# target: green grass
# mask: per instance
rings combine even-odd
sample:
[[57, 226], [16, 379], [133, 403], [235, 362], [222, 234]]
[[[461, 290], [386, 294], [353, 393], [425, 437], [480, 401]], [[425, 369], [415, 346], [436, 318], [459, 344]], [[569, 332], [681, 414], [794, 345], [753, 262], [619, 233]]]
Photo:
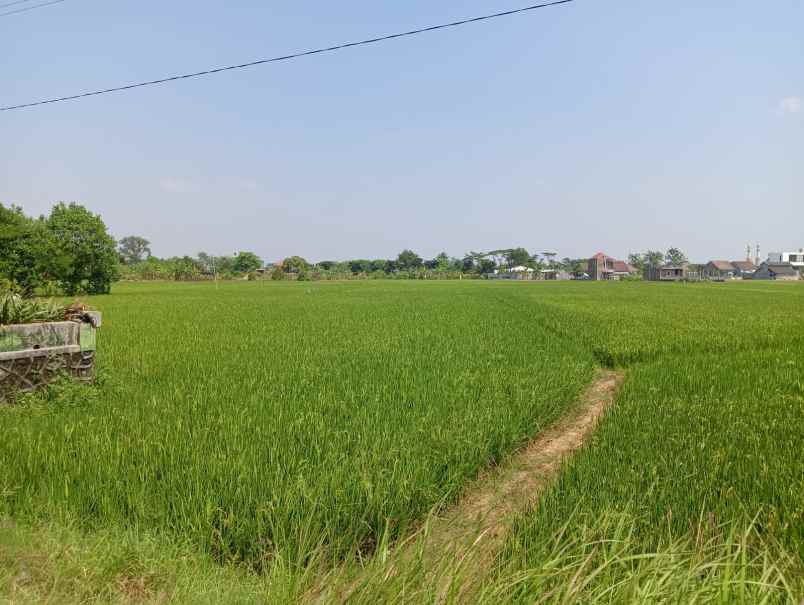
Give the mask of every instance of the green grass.
[[[763, 283], [703, 284], [549, 284], [469, 282], [251, 283], [208, 284], [128, 284], [90, 302], [105, 313], [99, 336], [102, 384], [93, 390], [67, 388], [0, 413], [0, 513], [32, 528], [52, 522], [95, 544], [93, 536], [142, 536], [193, 562], [200, 575], [207, 573], [200, 561], [246, 562], [261, 572], [261, 579], [231, 569], [247, 600], [294, 600], [316, 574], [324, 576], [346, 558], [359, 568], [377, 544], [400, 537], [440, 503], [455, 499], [470, 479], [569, 410], [597, 364], [620, 367], [629, 375], [615, 406], [531, 514], [520, 519], [488, 585], [473, 595], [480, 602], [533, 602], [533, 595], [549, 595], [545, 602], [693, 601], [731, 602], [736, 587], [745, 602], [781, 602], [804, 591], [794, 580], [804, 568], [804, 389], [800, 362], [804, 353], [804, 284]], [[426, 602], [428, 581], [413, 565], [391, 581], [379, 570], [356, 601]], [[174, 585], [189, 572], [163, 562]]]
[[6, 415], [0, 451], [0, 511], [15, 518], [58, 519], [89, 528], [120, 526], [162, 531], [190, 540], [219, 560], [244, 560], [259, 566], [275, 556], [302, 563], [310, 552], [324, 546], [336, 557], [356, 548], [368, 552], [387, 528], [395, 536], [440, 501], [455, 498], [466, 480], [563, 414], [590, 376], [594, 361], [572, 341], [556, 338], [540, 324], [538, 310], [511, 315], [500, 308], [497, 298], [503, 291], [450, 284], [292, 284], [223, 284], [122, 286], [116, 294], [91, 301], [105, 313], [99, 344], [103, 375], [112, 377], [95, 402], [85, 406], [50, 405]]
[[[551, 539], [560, 529], [568, 535], [587, 535], [586, 543], [608, 540], [610, 528], [599, 521], [615, 512], [628, 515], [628, 555], [662, 552], [669, 543], [686, 540], [714, 542], [721, 549], [723, 534], [740, 534], [750, 527], [750, 535], [770, 541], [791, 554], [789, 566], [797, 577], [804, 575], [804, 382], [801, 371], [804, 345], [804, 289], [800, 284], [755, 287], [754, 283], [722, 286], [702, 285], [643, 290], [639, 301], [625, 288], [600, 299], [596, 314], [602, 322], [615, 321], [618, 314], [627, 313], [628, 323], [615, 329], [605, 326], [591, 336], [599, 357], [627, 368], [628, 379], [615, 405], [582, 452], [574, 457], [534, 511], [518, 523], [503, 558], [508, 569], [537, 569], [549, 554]], [[566, 554], [579, 560], [588, 556], [589, 548], [579, 545]], [[589, 588], [590, 594], [614, 580], [604, 573]], [[562, 300], [555, 303], [562, 308], [584, 308], [584, 302]], [[804, 594], [804, 584], [795, 585], [799, 600]], [[661, 298], [644, 305], [655, 292], [661, 292]]]

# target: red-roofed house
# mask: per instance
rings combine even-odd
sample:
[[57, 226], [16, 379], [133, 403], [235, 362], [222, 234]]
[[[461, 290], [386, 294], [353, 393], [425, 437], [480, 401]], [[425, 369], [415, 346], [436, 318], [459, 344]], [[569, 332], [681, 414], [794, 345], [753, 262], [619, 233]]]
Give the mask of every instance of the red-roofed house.
[[588, 260], [588, 273], [591, 280], [618, 280], [624, 277], [636, 274], [638, 270], [624, 261], [617, 260], [600, 252]]

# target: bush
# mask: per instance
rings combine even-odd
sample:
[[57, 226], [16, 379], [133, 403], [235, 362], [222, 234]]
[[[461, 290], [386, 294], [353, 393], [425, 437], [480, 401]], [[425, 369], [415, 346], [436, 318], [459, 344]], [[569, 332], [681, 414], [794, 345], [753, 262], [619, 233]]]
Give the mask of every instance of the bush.
[[10, 292], [0, 292], [0, 325], [7, 324], [20, 324], [63, 320], [67, 308], [51, 300], [46, 301], [35, 299], [27, 299], [20, 295]]

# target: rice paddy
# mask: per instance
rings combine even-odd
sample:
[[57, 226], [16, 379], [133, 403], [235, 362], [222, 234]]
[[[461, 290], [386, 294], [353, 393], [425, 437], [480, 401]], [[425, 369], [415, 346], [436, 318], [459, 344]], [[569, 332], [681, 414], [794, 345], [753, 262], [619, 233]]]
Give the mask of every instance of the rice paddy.
[[[112, 295], [91, 300], [105, 315], [98, 343], [102, 381], [96, 388], [67, 388], [0, 411], [0, 516], [34, 527], [45, 522], [72, 528], [89, 537], [104, 532], [136, 532], [188, 548], [215, 563], [242, 565], [268, 579], [280, 565], [304, 587], [312, 564], [332, 569], [345, 561], [369, 561], [386, 544], [409, 534], [431, 511], [455, 501], [477, 475], [571, 411], [599, 365], [621, 368], [628, 376], [616, 402], [586, 446], [571, 459], [533, 511], [519, 519], [496, 565], [502, 575], [537, 569], [552, 557], [556, 535], [590, 537], [582, 544], [567, 540], [581, 557], [590, 541], [604, 539], [627, 518], [628, 553], [653, 552], [688, 541], [711, 545], [717, 533], [740, 535], [745, 527], [790, 555], [794, 569], [804, 558], [804, 378], [804, 287], [800, 284], [497, 283], [467, 281], [326, 283], [121, 284]], [[489, 592], [501, 600], [529, 600], [541, 587], [534, 572], [513, 591]]]

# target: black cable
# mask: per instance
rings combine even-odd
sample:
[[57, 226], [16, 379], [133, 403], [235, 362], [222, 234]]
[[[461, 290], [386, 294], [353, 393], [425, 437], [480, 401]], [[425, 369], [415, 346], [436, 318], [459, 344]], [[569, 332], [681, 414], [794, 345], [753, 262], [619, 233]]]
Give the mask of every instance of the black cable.
[[333, 46], [300, 52], [282, 56], [233, 65], [143, 82], [68, 96], [16, 105], [0, 107], [0, 111], [6, 111], [94, 96], [185, 79], [208, 75], [265, 64], [289, 60], [311, 55], [326, 53], [353, 47], [370, 44], [463, 25], [521, 13], [547, 7], [568, 3], [575, 0], [557, 0], [550, 2], [463, 20], [354, 42], [345, 43]]
[[0, 4], [0, 8], [6, 8], [6, 7], [32, 1], [33, 0], [15, 0], [15, 1], [2, 4]]
[[[35, 9], [44, 7], [63, 2], [66, 0], [51, 0], [51, 1], [36, 5], [13, 10], [8, 12], [0, 13], [0, 17], [30, 11]], [[3, 6], [8, 6], [27, 0], [18, 0], [18, 2], [13, 2]]]

